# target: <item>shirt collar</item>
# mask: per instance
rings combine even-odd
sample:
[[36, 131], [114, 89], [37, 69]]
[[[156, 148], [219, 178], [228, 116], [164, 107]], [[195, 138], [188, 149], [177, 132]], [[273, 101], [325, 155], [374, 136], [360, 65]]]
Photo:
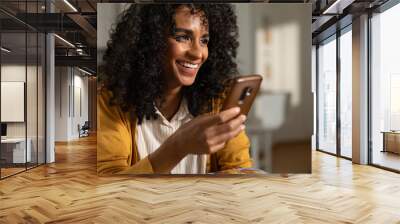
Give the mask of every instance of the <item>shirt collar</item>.
[[183, 119], [193, 118], [193, 117], [190, 113], [188, 107], [187, 100], [183, 97], [182, 99], [178, 110], [174, 115], [171, 120], [172, 121], [168, 121], [159, 110], [155, 105], [156, 112], [157, 116], [158, 114], [162, 120], [163, 123], [165, 124], [169, 124], [173, 122], [180, 121], [185, 120]]

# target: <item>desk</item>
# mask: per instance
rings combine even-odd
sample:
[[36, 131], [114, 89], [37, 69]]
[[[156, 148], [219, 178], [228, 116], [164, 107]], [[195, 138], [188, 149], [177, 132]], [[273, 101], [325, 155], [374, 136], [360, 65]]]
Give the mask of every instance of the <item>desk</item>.
[[[31, 162], [31, 148], [32, 142], [30, 138], [28, 138], [25, 142], [25, 138], [7, 138], [5, 139], [1, 139], [1, 159], [5, 159], [5, 163], [22, 163]], [[26, 149], [26, 153], [25, 150], [25, 143], [27, 142], [28, 143]]]
[[391, 152], [395, 153], [400, 154], [400, 133], [398, 130], [397, 132], [393, 131], [388, 131], [390, 132], [382, 132], [383, 134], [383, 152]]

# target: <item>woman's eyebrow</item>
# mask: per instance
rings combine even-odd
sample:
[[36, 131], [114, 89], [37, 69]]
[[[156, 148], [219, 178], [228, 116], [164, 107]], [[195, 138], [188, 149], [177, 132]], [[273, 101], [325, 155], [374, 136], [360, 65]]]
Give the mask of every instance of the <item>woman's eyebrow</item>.
[[[173, 31], [174, 34], [178, 32], [183, 32], [190, 35], [193, 35], [193, 31], [189, 29], [181, 28], [174, 28]], [[202, 36], [208, 37], [209, 35], [208, 31], [207, 33], [206, 33]]]
[[193, 31], [188, 29], [182, 28], [174, 28], [173, 31], [173, 33], [182, 32], [192, 35], [193, 33]]

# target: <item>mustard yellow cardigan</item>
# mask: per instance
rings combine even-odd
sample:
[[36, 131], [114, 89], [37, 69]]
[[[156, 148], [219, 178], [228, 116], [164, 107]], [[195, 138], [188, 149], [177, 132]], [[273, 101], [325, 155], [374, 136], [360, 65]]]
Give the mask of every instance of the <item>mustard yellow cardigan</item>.
[[[97, 120], [98, 127], [97, 134], [97, 172], [102, 175], [113, 174], [150, 174], [154, 173], [151, 163], [147, 157], [140, 159], [138, 153], [136, 141], [136, 132], [137, 118], [131, 115], [127, 112], [123, 112], [118, 105], [109, 106], [109, 100], [111, 97], [111, 92], [103, 90], [98, 93], [97, 111], [98, 109]], [[237, 168], [251, 168], [252, 162], [249, 153], [249, 148], [250, 144], [247, 136], [243, 130], [239, 135], [232, 139], [226, 144], [225, 148], [207, 157], [207, 172], [213, 172]], [[212, 114], [218, 113], [222, 104], [222, 100], [213, 100], [213, 107]]]

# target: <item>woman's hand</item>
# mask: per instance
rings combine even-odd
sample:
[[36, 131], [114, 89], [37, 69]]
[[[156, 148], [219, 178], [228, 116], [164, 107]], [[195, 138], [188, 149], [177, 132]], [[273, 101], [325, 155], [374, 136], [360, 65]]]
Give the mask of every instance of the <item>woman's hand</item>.
[[188, 154], [209, 154], [214, 153], [223, 148], [227, 141], [238, 135], [244, 128], [243, 122], [247, 118], [243, 115], [238, 116], [241, 110], [237, 107], [223, 111], [216, 115], [200, 115], [182, 126], [172, 135], [154, 152], [149, 155], [148, 158], [152, 165], [153, 171], [156, 173], [168, 173]]
[[209, 154], [214, 153], [225, 147], [226, 142], [235, 137], [246, 127], [243, 124], [246, 118], [245, 114], [238, 116], [240, 112], [240, 107], [236, 107], [221, 112], [216, 115], [201, 115], [195, 118], [178, 129], [167, 141], [175, 146], [178, 154], [185, 156], [188, 154]]

